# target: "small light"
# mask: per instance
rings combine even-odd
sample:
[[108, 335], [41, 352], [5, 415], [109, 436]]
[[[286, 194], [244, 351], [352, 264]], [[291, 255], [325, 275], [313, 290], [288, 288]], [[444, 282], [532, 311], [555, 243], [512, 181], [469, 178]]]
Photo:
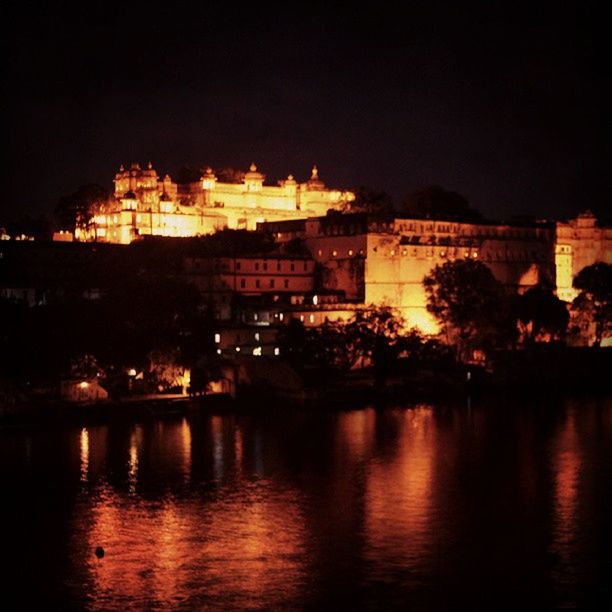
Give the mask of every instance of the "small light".
[[279, 316], [279, 320], [282, 321], [283, 321], [284, 317], [283, 313], [280, 313]]
[[279, 347], [275, 347], [274, 350], [274, 355], [276, 356], [280, 355], [280, 351]]
[[136, 369], [132, 368], [128, 370], [128, 375], [132, 377], [135, 376], [136, 376], [137, 372]]
[[241, 350], [239, 346], [236, 346], [235, 349], [236, 352], [240, 352], [240, 350]]
[[215, 343], [220, 343], [221, 339], [221, 337], [220, 333], [215, 333], [214, 335], [214, 339]]
[[315, 316], [314, 314], [310, 314], [309, 317], [309, 321], [310, 323], [314, 323], [315, 321]]
[[259, 332], [256, 332], [254, 335], [254, 339], [257, 341], [261, 340], [260, 339], [260, 335]]
[[217, 354], [221, 355], [222, 352], [221, 349], [217, 349]]
[[79, 383], [79, 386], [81, 389], [85, 389], [89, 387], [89, 383], [85, 381], [81, 381], [83, 382]]
[[316, 295], [314, 295], [312, 299], [312, 301], [313, 305], [317, 305], [318, 303], [318, 296]]

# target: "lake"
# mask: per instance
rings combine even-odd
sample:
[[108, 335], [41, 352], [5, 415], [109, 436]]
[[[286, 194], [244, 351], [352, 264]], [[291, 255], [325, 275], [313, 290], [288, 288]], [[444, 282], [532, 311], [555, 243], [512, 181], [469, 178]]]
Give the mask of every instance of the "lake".
[[[402, 405], [339, 411], [285, 411], [253, 415], [197, 413], [186, 417], [102, 426], [0, 431], [0, 468], [4, 601], [14, 600], [6, 609], [49, 608], [104, 610], [147, 609], [292, 609], [443, 610], [466, 606], [483, 609], [607, 607], [612, 606], [612, 398], [463, 400], [451, 405]], [[97, 547], [105, 549], [102, 559], [94, 554]]]

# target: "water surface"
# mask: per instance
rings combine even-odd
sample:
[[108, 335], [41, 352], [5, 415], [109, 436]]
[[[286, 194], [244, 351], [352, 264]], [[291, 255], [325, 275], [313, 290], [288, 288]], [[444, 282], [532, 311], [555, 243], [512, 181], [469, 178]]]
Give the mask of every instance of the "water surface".
[[[492, 401], [446, 406], [402, 406], [341, 412], [287, 413], [262, 416], [203, 415], [133, 424], [0, 432], [0, 473], [5, 593], [22, 610], [32, 605], [95, 610], [154, 609], [319, 609], [348, 605], [355, 609], [454, 609], [463, 605], [481, 609], [607, 606], [612, 603], [609, 581], [612, 577], [612, 400], [565, 399], [541, 401]], [[105, 548], [104, 559], [94, 556], [96, 546]]]

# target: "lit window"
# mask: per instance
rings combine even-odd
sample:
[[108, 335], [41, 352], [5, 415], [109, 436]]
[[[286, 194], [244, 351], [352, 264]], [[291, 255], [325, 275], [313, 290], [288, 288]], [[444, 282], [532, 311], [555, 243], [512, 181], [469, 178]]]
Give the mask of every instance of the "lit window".
[[280, 313], [279, 316], [279, 320], [282, 321], [283, 321], [284, 317], [283, 313]]
[[253, 314], [253, 318], [256, 322], [258, 319], [258, 314], [256, 313]]
[[260, 333], [258, 332], [257, 331], [254, 335], [254, 337], [255, 341], [259, 341], [260, 339]]
[[312, 299], [312, 301], [313, 305], [317, 305], [319, 300], [317, 295], [314, 295]]
[[315, 321], [315, 316], [314, 314], [310, 314], [309, 317], [309, 321], [310, 323], [314, 323]]
[[274, 355], [276, 356], [280, 355], [280, 351], [279, 347], [275, 347], [274, 350]]
[[304, 315], [300, 315], [300, 321], [303, 322], [304, 322]]
[[240, 352], [240, 350], [241, 350], [239, 346], [236, 346], [235, 349], [236, 352]]
[[353, 256], [353, 250], [351, 249], [349, 249], [348, 254], [349, 256]]
[[221, 349], [217, 349], [217, 354], [221, 355], [222, 352]]
[[253, 356], [261, 356], [262, 354], [262, 348], [263, 347], [259, 346], [255, 348], [254, 348], [252, 352]]
[[221, 339], [221, 337], [220, 333], [215, 333], [214, 335], [214, 339], [215, 343], [220, 343]]
[[337, 252], [338, 251], [334, 250], [332, 252], [332, 257], [336, 257], [337, 256]]

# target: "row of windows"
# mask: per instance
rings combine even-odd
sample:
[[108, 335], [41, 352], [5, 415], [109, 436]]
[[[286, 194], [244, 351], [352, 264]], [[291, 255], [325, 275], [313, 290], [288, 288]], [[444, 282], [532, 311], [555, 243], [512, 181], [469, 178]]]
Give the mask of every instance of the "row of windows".
[[[264, 271], [268, 271], [268, 262], [264, 260], [261, 265], [261, 269]], [[290, 262], [290, 271], [296, 271], [296, 262]], [[254, 268], [256, 271], [260, 271], [260, 262], [256, 261], [254, 264]], [[276, 261], [276, 271], [281, 271], [281, 261]], [[241, 270], [242, 266], [240, 261], [236, 261], [236, 270]], [[308, 270], [308, 262], [304, 260], [303, 265], [303, 270], [306, 271]]]
[[[240, 278], [240, 288], [243, 289], [248, 288], [247, 278]], [[268, 288], [276, 288], [276, 279], [271, 278], [268, 282]], [[254, 284], [254, 288], [258, 289], [263, 287], [260, 279], [255, 279]], [[288, 289], [289, 287], [289, 279], [283, 279], [283, 288]]]

